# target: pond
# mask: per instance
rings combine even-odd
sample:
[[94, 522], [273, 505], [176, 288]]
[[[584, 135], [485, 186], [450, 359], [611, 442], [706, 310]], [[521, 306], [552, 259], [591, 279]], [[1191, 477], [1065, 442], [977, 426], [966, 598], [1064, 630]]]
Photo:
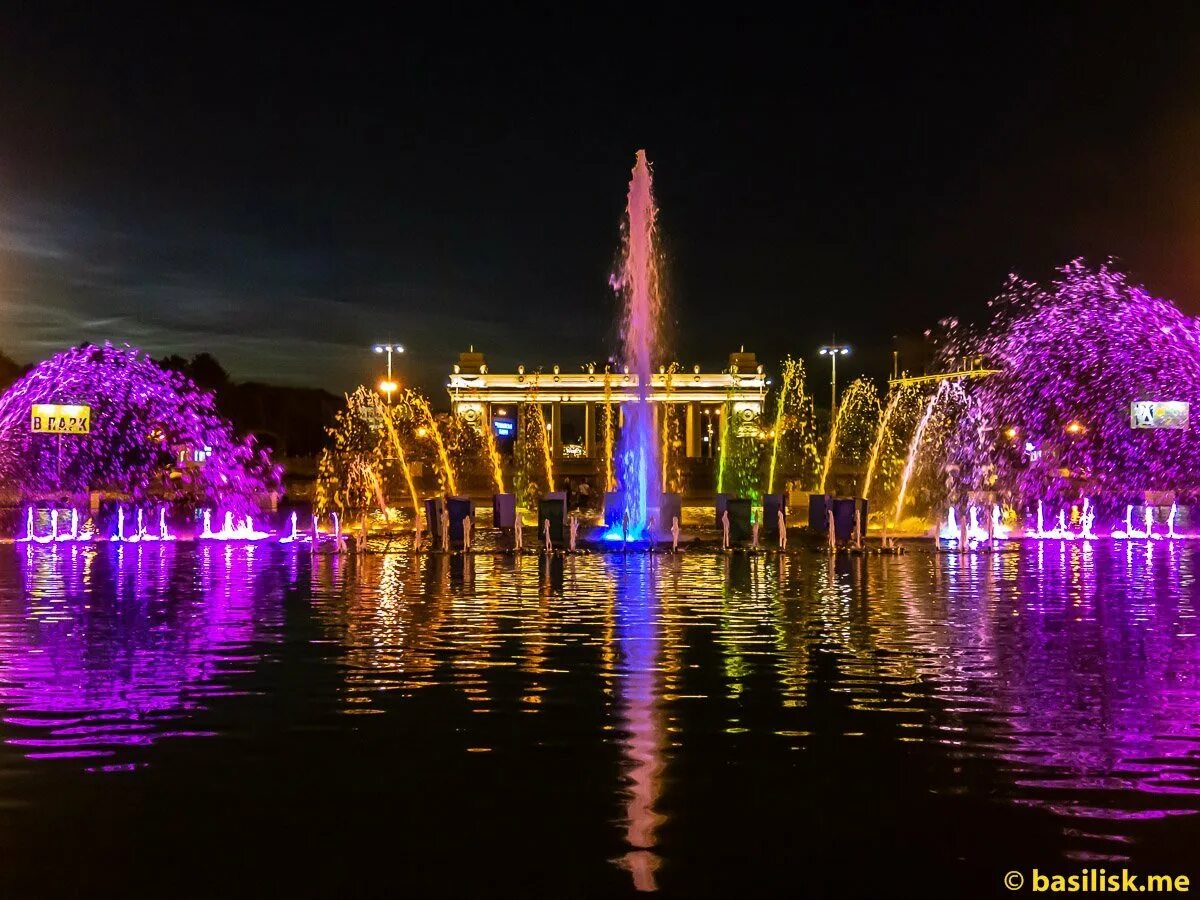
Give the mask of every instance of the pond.
[[446, 555], [408, 553], [403, 542], [369, 555], [313, 555], [300, 546], [195, 543], [0, 547], [0, 892], [5, 896], [81, 894], [191, 896], [511, 893], [577, 895], [761, 893], [1001, 896], [1007, 870], [1072, 872], [1088, 866], [1185, 875], [1200, 833], [1200, 667], [1195, 550], [1181, 542], [1032, 542], [994, 555], [944, 555], [915, 542], [902, 557], [761, 553]]

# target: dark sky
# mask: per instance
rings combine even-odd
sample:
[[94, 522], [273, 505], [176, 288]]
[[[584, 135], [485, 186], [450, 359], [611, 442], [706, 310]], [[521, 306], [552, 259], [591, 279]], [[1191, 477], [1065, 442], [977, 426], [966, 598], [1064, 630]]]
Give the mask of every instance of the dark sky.
[[616, 348], [615, 301], [607, 285], [633, 152], [644, 146], [653, 162], [669, 267], [672, 344], [681, 362], [715, 368], [742, 342], [772, 365], [788, 352], [808, 356], [834, 330], [857, 348], [847, 365], [883, 374], [895, 334], [917, 334], [948, 313], [976, 317], [1010, 270], [1041, 278], [1074, 256], [1115, 257], [1152, 290], [1200, 313], [1200, 23], [1180, 5], [1135, 14], [1133, 5], [1049, 12], [993, 4], [991, 12], [906, 4], [829, 11], [687, 7], [660, 16], [634, 5], [587, 17], [566, 4], [480, 18], [459, 10], [439, 19], [411, 4], [383, 13], [303, 18], [298, 4], [270, 14], [163, 16], [78, 10], [50, 15], [26, 4], [0, 15], [0, 349], [29, 362], [82, 339], [124, 340], [158, 353], [212, 351], [235, 376], [345, 389], [378, 372], [369, 344], [390, 337], [409, 346], [403, 378], [434, 389], [460, 350], [473, 343], [496, 369], [601, 360]]

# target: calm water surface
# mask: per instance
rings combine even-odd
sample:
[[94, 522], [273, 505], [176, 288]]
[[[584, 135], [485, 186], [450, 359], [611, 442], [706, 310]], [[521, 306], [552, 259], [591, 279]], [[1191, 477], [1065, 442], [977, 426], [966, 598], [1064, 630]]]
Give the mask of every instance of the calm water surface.
[[1087, 865], [1189, 874], [1200, 833], [1200, 644], [1194, 550], [1166, 543], [1038, 545], [991, 557], [954, 557], [918, 550], [898, 559], [725, 554], [442, 557], [401, 553], [336, 558], [281, 546], [0, 547], [0, 896], [122, 895], [174, 896], [452, 894], [620, 895], [642, 889], [678, 895], [744, 893], [1000, 896], [1007, 869], [1072, 871]]

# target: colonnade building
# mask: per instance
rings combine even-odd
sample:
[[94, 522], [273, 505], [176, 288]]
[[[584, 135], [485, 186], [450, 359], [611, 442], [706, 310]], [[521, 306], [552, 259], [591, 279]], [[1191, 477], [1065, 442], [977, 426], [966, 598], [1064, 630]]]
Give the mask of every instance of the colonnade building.
[[[510, 447], [530, 403], [541, 404], [553, 457], [568, 462], [563, 471], [584, 474], [601, 469], [604, 462], [604, 407], [607, 402], [619, 430], [623, 407], [638, 400], [638, 375], [614, 368], [587, 364], [569, 372], [554, 364], [548, 371], [518, 366], [516, 372], [496, 373], [488, 369], [484, 354], [473, 349], [461, 354], [447, 382], [453, 413], [478, 429], [490, 428], [502, 448]], [[767, 381], [755, 354], [742, 351], [731, 354], [725, 371], [706, 372], [700, 367], [662, 366], [652, 377], [649, 396], [657, 429], [667, 417], [663, 411], [669, 407], [685, 460], [716, 459], [728, 416], [734, 417], [730, 425], [738, 435], [752, 435], [760, 432]]]

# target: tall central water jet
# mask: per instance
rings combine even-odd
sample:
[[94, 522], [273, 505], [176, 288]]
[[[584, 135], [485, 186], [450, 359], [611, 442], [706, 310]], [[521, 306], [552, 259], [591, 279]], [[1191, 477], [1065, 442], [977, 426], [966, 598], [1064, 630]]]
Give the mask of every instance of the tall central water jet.
[[624, 506], [623, 521], [628, 523], [627, 532], [630, 539], [648, 538], [650, 504], [657, 504], [660, 488], [659, 450], [650, 400], [653, 358], [659, 347], [659, 325], [662, 308], [656, 246], [656, 210], [652, 193], [652, 175], [644, 150], [638, 150], [629, 187], [621, 268], [612, 281], [613, 287], [622, 293], [624, 300], [622, 323], [623, 355], [627, 371], [636, 378], [636, 396], [626, 399], [616, 462]]

